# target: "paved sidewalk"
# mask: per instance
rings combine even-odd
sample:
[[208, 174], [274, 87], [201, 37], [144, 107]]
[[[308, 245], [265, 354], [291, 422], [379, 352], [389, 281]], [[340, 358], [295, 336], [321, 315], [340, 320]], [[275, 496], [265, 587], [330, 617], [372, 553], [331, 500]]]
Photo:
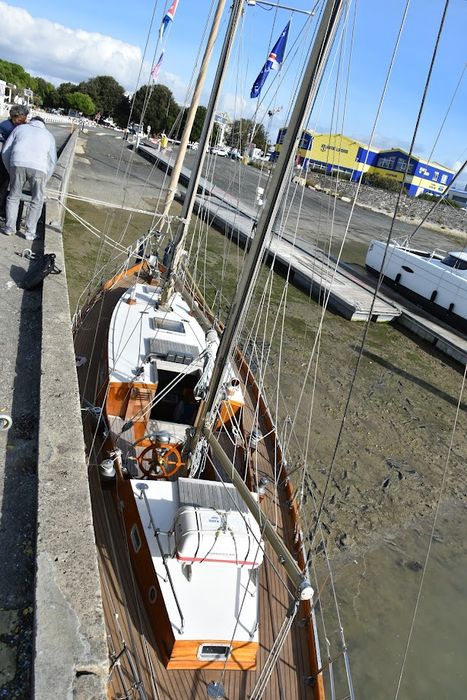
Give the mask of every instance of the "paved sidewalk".
[[[36, 290], [24, 291], [18, 287], [31, 262], [21, 254], [28, 248], [39, 254], [43, 248], [42, 241], [31, 243], [18, 235], [6, 236], [0, 233], [0, 348], [2, 369], [0, 387], [0, 412], [11, 416], [13, 424], [10, 430], [0, 432], [0, 562], [1, 566], [0, 585], [0, 698], [27, 698], [30, 694], [35, 564], [35, 540], [37, 497], [37, 458], [42, 323], [42, 287]], [[43, 224], [38, 229], [43, 236]]]

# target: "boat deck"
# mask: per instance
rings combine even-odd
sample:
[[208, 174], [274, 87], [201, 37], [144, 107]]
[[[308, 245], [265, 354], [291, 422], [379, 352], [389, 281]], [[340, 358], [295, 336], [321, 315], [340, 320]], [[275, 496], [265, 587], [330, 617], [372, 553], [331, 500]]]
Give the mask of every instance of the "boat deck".
[[[109, 698], [142, 697], [166, 700], [184, 698], [206, 700], [210, 682], [222, 682], [225, 699], [244, 700], [251, 692], [258, 677], [258, 671], [226, 671], [202, 670], [192, 671], [166, 670], [160, 658], [150, 629], [145, 619], [144, 609], [132, 572], [116, 501], [118, 497], [113, 487], [101, 486], [97, 466], [106, 455], [101, 453], [101, 444], [92, 438], [95, 419], [89, 412], [84, 419], [85, 436], [89, 451], [91, 496], [93, 505], [95, 531], [110, 657], [113, 662], [110, 673]], [[309, 640], [311, 619], [301, 606], [262, 698], [269, 700], [305, 700], [317, 697], [318, 684], [308, 682], [312, 673]], [[81, 390], [89, 403], [94, 402], [103, 378], [96, 369], [106, 343], [105, 331], [113, 305], [123, 289], [108, 292], [88, 313], [82, 327], [76, 335], [76, 353], [88, 359], [78, 370]], [[267, 544], [266, 558], [260, 572], [260, 648], [258, 669], [263, 668], [291, 601], [285, 574]], [[267, 476], [271, 482], [262, 506], [289, 547], [293, 548], [294, 536], [285, 486], [279, 485], [277, 492], [273, 487], [274, 479], [272, 466], [275, 458], [274, 444], [266, 438], [251, 455], [259, 474]], [[245, 388], [247, 402], [244, 412], [244, 425], [247, 435], [256, 423], [255, 400], [250, 386]], [[259, 426], [265, 436], [269, 430], [262, 425], [260, 416]], [[223, 446], [226, 450], [230, 441], [224, 438]], [[93, 332], [99, 318], [98, 331]], [[144, 690], [139, 696], [136, 688]]]

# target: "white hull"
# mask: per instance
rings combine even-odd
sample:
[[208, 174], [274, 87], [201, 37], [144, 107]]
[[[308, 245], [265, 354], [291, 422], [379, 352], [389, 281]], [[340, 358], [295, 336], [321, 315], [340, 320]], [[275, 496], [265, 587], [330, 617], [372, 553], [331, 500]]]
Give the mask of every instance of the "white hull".
[[[407, 290], [419, 300], [425, 301], [432, 311], [461, 326], [465, 329], [467, 325], [467, 270], [450, 267], [445, 261], [453, 256], [463, 254], [451, 254], [445, 258], [419, 250], [404, 248], [396, 244], [389, 244], [383, 270], [384, 278]], [[386, 243], [374, 240], [370, 244], [366, 259], [366, 266], [377, 273], [381, 272]]]

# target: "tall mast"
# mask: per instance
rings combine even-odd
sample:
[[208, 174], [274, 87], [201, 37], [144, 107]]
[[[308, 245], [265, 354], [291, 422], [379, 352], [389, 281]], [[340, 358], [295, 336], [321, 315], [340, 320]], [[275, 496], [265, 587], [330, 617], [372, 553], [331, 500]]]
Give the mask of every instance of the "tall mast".
[[[213, 126], [215, 110], [219, 94], [225, 75], [228, 62], [243, 8], [244, 0], [233, 0], [230, 17], [209, 101], [194, 165], [191, 174], [180, 218], [181, 219], [174, 238], [174, 246], [165, 284], [161, 298], [161, 304], [167, 304], [173, 294], [175, 283], [175, 275], [179, 265], [191, 218], [202, 169], [204, 163], [207, 145]], [[174, 181], [174, 170], [173, 172], [170, 186], [175, 192], [178, 182], [179, 170]], [[225, 5], [225, 0], [221, 3]]]
[[162, 217], [167, 217], [174, 199], [178, 184], [179, 178], [189, 139], [199, 103], [207, 71], [211, 58], [214, 45], [218, 35], [220, 22], [225, 6], [226, 0], [219, 0], [207, 43], [199, 73], [197, 79], [185, 126], [167, 190], [163, 208]]
[[215, 403], [229, 357], [236, 344], [237, 333], [247, 312], [249, 302], [269, 237], [287, 186], [289, 182], [290, 170], [306, 120], [315, 102], [324, 70], [338, 26], [345, 0], [327, 0], [321, 18], [315, 39], [277, 163], [275, 167], [267, 193], [267, 202], [259, 217], [256, 230], [224, 331], [221, 340], [207, 398], [201, 410], [195, 442], [203, 429], [206, 417]]

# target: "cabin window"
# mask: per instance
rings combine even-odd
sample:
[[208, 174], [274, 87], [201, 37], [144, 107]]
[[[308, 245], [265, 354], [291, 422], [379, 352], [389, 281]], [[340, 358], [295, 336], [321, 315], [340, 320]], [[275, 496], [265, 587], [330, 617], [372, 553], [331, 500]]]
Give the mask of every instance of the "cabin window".
[[446, 184], [448, 180], [448, 176], [445, 174], [444, 173], [441, 177], [441, 182], [442, 184]]
[[432, 178], [434, 182], [437, 182], [439, 179], [439, 175], [440, 175], [439, 171], [435, 171]]
[[461, 270], [467, 270], [467, 260], [464, 260], [452, 255], [447, 255], [442, 261], [443, 264], [449, 267]]
[[183, 322], [164, 318], [154, 318], [154, 325], [155, 329], [173, 332], [183, 334], [185, 333], [185, 330]]
[[204, 644], [199, 647], [198, 652], [198, 659], [200, 660], [223, 661], [228, 659], [230, 655], [231, 651], [231, 647], [227, 645], [212, 645]]
[[138, 529], [136, 524], [134, 524], [131, 529], [130, 534], [131, 541], [135, 552], [136, 554], [141, 548], [141, 538], [140, 538]]

